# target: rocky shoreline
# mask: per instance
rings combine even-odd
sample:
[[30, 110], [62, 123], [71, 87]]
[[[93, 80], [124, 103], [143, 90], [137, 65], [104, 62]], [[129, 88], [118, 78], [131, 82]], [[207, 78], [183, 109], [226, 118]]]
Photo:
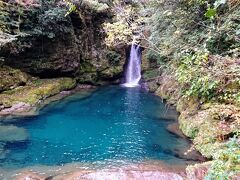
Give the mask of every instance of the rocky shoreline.
[[[188, 98], [181, 96], [180, 92], [179, 85], [174, 76], [166, 73], [162, 73], [162, 75], [152, 79], [148, 83], [151, 92], [153, 92], [158, 96], [165, 100], [167, 104], [175, 106], [177, 111], [180, 113], [177, 124], [171, 124], [167, 130], [183, 138], [188, 138], [193, 143], [193, 147], [188, 151], [199, 152], [202, 156], [203, 163], [192, 165], [187, 167], [186, 171], [188, 175], [188, 179], [197, 179], [202, 180], [209, 172], [214, 162], [212, 159], [214, 155], [220, 151], [228, 148], [227, 146], [228, 140], [234, 133], [239, 131], [240, 110], [238, 106], [234, 105], [230, 105], [217, 103], [201, 103], [201, 101], [195, 98], [190, 97]], [[230, 168], [239, 168], [237, 164], [232, 164]], [[234, 180], [239, 178], [239, 174], [232, 176]], [[153, 83], [156, 86], [152, 86]], [[227, 161], [227, 155], [226, 158]]]
[[[46, 105], [54, 101], [56, 101], [62, 99], [75, 93], [88, 90], [89, 93], [93, 91], [93, 90], [97, 88], [96, 86], [84, 84], [78, 84], [74, 83], [69, 87], [64, 88], [66, 87], [61, 88], [55, 92], [50, 91], [38, 97], [38, 92], [33, 92], [32, 96], [36, 96], [34, 102], [23, 102], [15, 101], [10, 103], [12, 104], [6, 107], [5, 108], [2, 104], [2, 109], [0, 109], [0, 122], [2, 118], [3, 119], [15, 117], [37, 115], [39, 110]], [[28, 95], [24, 96], [27, 98], [22, 100], [25, 101], [28, 99]], [[42, 89], [42, 87], [38, 87], [36, 88]], [[56, 88], [58, 87], [54, 87], [52, 88]], [[26, 94], [28, 94], [27, 91]]]
[[148, 179], [153, 180], [157, 179], [172, 180], [183, 180], [188, 176], [185, 172], [185, 165], [168, 165], [160, 161], [147, 161], [137, 164], [131, 164], [123, 166], [115, 167], [110, 167], [94, 168], [93, 165], [87, 164], [73, 163], [67, 164], [63, 166], [36, 166], [17, 170], [11, 171], [3, 171], [0, 173], [0, 177], [5, 178], [11, 178], [15, 180], [24, 180], [28, 178], [30, 179], [45, 180], [65, 180], [84, 179], [113, 180], [111, 179], [122, 180], [137, 180]]

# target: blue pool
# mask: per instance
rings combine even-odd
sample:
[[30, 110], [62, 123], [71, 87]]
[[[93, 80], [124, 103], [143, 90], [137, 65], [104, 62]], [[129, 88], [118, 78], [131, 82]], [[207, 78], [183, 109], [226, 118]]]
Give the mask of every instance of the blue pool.
[[176, 156], [176, 152], [187, 146], [188, 142], [168, 132], [165, 128], [174, 121], [166, 118], [167, 108], [161, 99], [138, 88], [127, 88], [115, 86], [109, 86], [100, 88], [89, 95], [90, 96], [83, 97], [80, 92], [57, 102], [51, 103], [41, 110], [39, 116], [21, 118], [16, 121], [10, 122], [15, 126], [26, 129], [28, 136], [27, 140], [11, 142], [7, 142], [5, 146], [6, 152], [6, 157], [0, 160], [0, 167], [5, 168], [18, 167], [18, 168], [36, 165], [61, 165], [73, 162], [98, 164], [117, 165], [130, 162], [141, 162], [147, 160], [161, 160], [171, 164], [175, 164], [184, 161]]

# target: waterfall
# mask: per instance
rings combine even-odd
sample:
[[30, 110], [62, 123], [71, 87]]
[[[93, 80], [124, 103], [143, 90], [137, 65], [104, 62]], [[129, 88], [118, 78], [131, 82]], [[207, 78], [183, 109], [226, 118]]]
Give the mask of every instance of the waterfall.
[[130, 54], [129, 61], [128, 59], [128, 64], [125, 75], [125, 84], [124, 82], [123, 86], [128, 87], [135, 87], [139, 85], [139, 82], [141, 78], [141, 61], [140, 46], [135, 44], [136, 43], [132, 43]]

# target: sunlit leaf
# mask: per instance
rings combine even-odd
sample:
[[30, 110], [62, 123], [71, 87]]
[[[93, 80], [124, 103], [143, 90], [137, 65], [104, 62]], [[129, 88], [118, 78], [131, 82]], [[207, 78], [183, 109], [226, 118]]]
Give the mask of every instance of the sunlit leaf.
[[217, 12], [215, 8], [208, 8], [207, 12], [205, 14], [206, 17], [212, 19], [216, 16]]

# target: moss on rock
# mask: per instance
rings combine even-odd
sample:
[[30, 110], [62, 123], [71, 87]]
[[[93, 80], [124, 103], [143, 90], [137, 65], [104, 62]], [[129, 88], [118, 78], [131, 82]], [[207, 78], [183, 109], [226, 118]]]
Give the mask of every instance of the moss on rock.
[[123, 71], [123, 67], [121, 66], [114, 66], [116, 67], [111, 67], [104, 70], [99, 73], [99, 78], [104, 80], [105, 79], [109, 80], [119, 78], [121, 75]]
[[178, 112], [182, 112], [186, 110], [188, 110], [188, 112], [192, 112], [192, 113], [196, 112], [199, 108], [200, 104], [197, 98], [181, 97], [177, 102], [176, 108]]
[[160, 87], [156, 90], [155, 94], [156, 94], [164, 99], [167, 99], [170, 104], [176, 104], [178, 99], [180, 95], [178, 91], [175, 90], [178, 88], [179, 84], [173, 76], [165, 74], [162, 74], [160, 79], [159, 80]]
[[71, 89], [75, 87], [77, 82], [73, 79], [69, 78], [59, 78], [57, 79], [36, 79], [27, 85], [26, 86], [4, 92], [4, 93], [0, 94], [0, 103], [6, 108], [8, 108], [20, 102], [26, 103], [31, 105], [35, 105], [36, 104], [40, 101], [46, 98], [54, 95], [62, 91]]
[[201, 152], [205, 157], [209, 158], [213, 157], [215, 151], [225, 144], [229, 137], [231, 137], [235, 134], [239, 133], [240, 129], [240, 109], [233, 105], [224, 105], [214, 104], [210, 108], [203, 110], [198, 111], [197, 113], [193, 115], [187, 110], [182, 112], [179, 118], [180, 129], [182, 130], [184, 134], [192, 139], [195, 146], [197, 150]]
[[191, 180], [200, 179], [198, 180], [203, 180], [204, 178], [207, 174], [209, 168], [211, 164], [211, 162], [207, 162], [205, 163], [204, 163], [188, 166], [186, 170], [187, 175], [187, 179]]
[[145, 81], [147, 81], [155, 79], [160, 76], [160, 72], [159, 69], [150, 69], [152, 70], [148, 70], [144, 72], [143, 77]]
[[98, 79], [97, 78], [97, 73], [95, 72], [91, 73], [85, 73], [78, 77], [77, 80], [78, 83], [81, 83], [85, 84], [85, 83], [94, 85], [96, 84]]
[[22, 85], [25, 85], [27, 83], [28, 79], [28, 75], [25, 73], [17, 69], [13, 69], [13, 68], [6, 66], [2, 66], [4, 67], [0, 67], [0, 78], [1, 76], [0, 83], [0, 92], [12, 89]]

